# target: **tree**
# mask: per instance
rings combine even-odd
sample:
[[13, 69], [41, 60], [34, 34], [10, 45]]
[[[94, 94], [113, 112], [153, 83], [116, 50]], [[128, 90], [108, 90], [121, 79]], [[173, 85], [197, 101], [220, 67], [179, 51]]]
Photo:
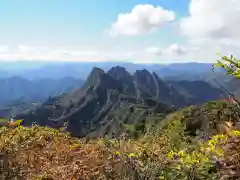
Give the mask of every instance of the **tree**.
[[[213, 71], [218, 67], [222, 68], [226, 73], [228, 75], [230, 75], [234, 77], [235, 78], [240, 79], [240, 60], [237, 59], [234, 55], [230, 54], [229, 56], [224, 56], [220, 59], [222, 60], [217, 60], [217, 64], [216, 62], [213, 66]], [[240, 101], [236, 98], [235, 94], [233, 94], [227, 90], [227, 89], [222, 86], [220, 87], [223, 88], [231, 98], [233, 101], [231, 102], [235, 103], [240, 109]]]
[[216, 67], [220, 67], [225, 70], [227, 75], [231, 75], [235, 77], [236, 78], [240, 78], [240, 60], [238, 60], [235, 56], [231, 55], [227, 56], [224, 56], [220, 59], [222, 60], [217, 60], [217, 64], [216, 62], [213, 66], [213, 71]]

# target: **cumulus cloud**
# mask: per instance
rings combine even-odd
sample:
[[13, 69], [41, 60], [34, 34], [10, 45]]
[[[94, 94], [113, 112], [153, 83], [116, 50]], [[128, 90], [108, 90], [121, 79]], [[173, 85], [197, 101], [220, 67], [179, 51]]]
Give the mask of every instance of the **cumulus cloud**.
[[[219, 52], [224, 55], [230, 52], [240, 58], [240, 50], [239, 52], [240, 44], [240, 0], [190, 0], [189, 5], [188, 14], [175, 24], [180, 26], [181, 38], [184, 38], [184, 44], [178, 42], [167, 47], [157, 47], [159, 46], [149, 47], [138, 53], [138, 60], [147, 61], [151, 61], [152, 60], [162, 62], [178, 61], [181, 62], [185, 61], [214, 62], [220, 57], [216, 55]], [[149, 33], [160, 28], [167, 22], [175, 20], [175, 13], [164, 9], [160, 7], [161, 10], [166, 12], [170, 16], [157, 16], [156, 14], [161, 14], [160, 11], [157, 13], [153, 11], [158, 8], [151, 5], [139, 5], [134, 7], [131, 12], [119, 15], [116, 22], [112, 26], [111, 31], [112, 35], [118, 36], [121, 35], [131, 36]], [[156, 23], [152, 23], [151, 18], [157, 18]]]
[[109, 33], [110, 33], [111, 36], [120, 36], [118, 35], [132, 36], [144, 34], [152, 32], [158, 29], [167, 22], [169, 22], [175, 20], [175, 14], [173, 11], [164, 9], [163, 8], [159, 6], [155, 7], [153, 5], [147, 4], [144, 5], [142, 4], [135, 6], [130, 13], [122, 13], [118, 15], [116, 22], [113, 23]]
[[173, 44], [171, 45], [170, 45], [166, 51], [171, 54], [176, 55], [182, 55], [186, 53], [186, 48], [178, 44]]
[[193, 61], [197, 61], [214, 62], [220, 57], [216, 55], [219, 51], [223, 55], [227, 54], [230, 52], [239, 57], [240, 55], [239, 47], [240, 47], [240, 7], [240, 0], [190, 0], [189, 3], [188, 15], [179, 21], [181, 35], [185, 36], [187, 51], [185, 48], [186, 53], [181, 56], [185, 59], [187, 57]]
[[239, 25], [240, 19], [240, 0], [191, 0], [189, 7], [189, 15], [181, 21], [180, 29], [183, 34], [188, 36], [192, 38], [200, 38], [198, 39], [205, 38], [210, 39], [231, 45], [240, 40], [240, 23]]

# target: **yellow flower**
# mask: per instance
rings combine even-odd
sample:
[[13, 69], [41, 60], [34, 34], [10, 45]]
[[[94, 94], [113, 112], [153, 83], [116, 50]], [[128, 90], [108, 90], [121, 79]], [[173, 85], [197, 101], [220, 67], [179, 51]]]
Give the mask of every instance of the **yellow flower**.
[[115, 153], [116, 155], [120, 155], [122, 154], [118, 151], [116, 151]]
[[172, 151], [168, 153], [168, 158], [172, 158], [174, 154], [174, 152]]
[[24, 120], [16, 120], [14, 123], [19, 126], [22, 122]]
[[82, 146], [78, 143], [76, 143], [72, 145], [72, 148], [75, 149], [80, 148]]
[[132, 157], [137, 157], [137, 155], [133, 153], [131, 153], [127, 156]]
[[184, 156], [184, 151], [182, 150], [178, 152], [178, 155], [182, 157]]
[[235, 130], [230, 133], [234, 136], [240, 136], [240, 131], [235, 131]]
[[177, 164], [176, 169], [180, 170], [181, 169], [181, 165], [178, 165]]
[[165, 179], [164, 176], [159, 176], [159, 180], [164, 180]]

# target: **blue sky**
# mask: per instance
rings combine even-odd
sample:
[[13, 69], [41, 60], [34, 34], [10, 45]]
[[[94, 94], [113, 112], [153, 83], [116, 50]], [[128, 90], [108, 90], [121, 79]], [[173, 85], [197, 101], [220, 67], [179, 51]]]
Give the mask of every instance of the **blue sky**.
[[[202, 29], [203, 25], [197, 25], [200, 30], [193, 35], [195, 19], [200, 21], [205, 19], [204, 14], [194, 13], [195, 8], [192, 15], [189, 12], [189, 7], [198, 5], [196, 0], [95, 0], [36, 0], [32, 1], [28, 0], [8, 0], [0, 2], [0, 20], [1, 24], [0, 35], [0, 59], [3, 60], [25, 59], [32, 60], [36, 59], [41, 60], [80, 60], [78, 61], [89, 60], [95, 61], [115, 59], [135, 61], [168, 61], [181, 60], [194, 61], [193, 52], [201, 47], [200, 40], [193, 49], [192, 39], [202, 39], [210, 41], [215, 44], [215, 50], [222, 48], [208, 35], [216, 30]], [[206, 0], [200, 0], [199, 7], [203, 9], [203, 13], [209, 9], [208, 4]], [[119, 14], [128, 13], [127, 19], [118, 19]], [[189, 49], [191, 43], [191, 56], [185, 54]], [[175, 55], [170, 55], [171, 51], [175, 51]], [[131, 18], [133, 21], [124, 22]], [[110, 35], [113, 30], [115, 35]], [[136, 8], [139, 4], [142, 8]], [[135, 7], [136, 13], [132, 13]], [[113, 28], [114, 23], [118, 25]], [[182, 33], [183, 30], [188, 33]], [[129, 29], [133, 29], [130, 33]]]

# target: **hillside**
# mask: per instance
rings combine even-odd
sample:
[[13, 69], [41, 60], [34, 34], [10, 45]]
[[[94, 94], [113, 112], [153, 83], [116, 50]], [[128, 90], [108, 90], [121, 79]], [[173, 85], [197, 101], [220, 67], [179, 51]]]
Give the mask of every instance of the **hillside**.
[[[219, 127], [223, 122], [223, 124], [228, 121], [232, 123], [233, 127], [234, 126], [239, 122], [240, 116], [240, 111], [238, 107], [234, 104], [231, 102], [226, 101], [222, 100], [223, 101], [210, 101], [206, 103], [199, 105], [194, 105], [186, 107], [180, 110], [176, 111], [165, 118], [160, 124], [161, 125], [165, 124], [168, 125], [172, 122], [170, 121], [179, 120], [181, 123], [182, 129], [182, 133], [189, 136], [194, 137], [203, 137], [204, 134], [205, 137], [210, 137], [219, 133], [225, 133], [220, 131], [223, 130]], [[158, 121], [157, 124], [159, 124]]]
[[[162, 117], [178, 108], [193, 104], [199, 104], [208, 100], [212, 100], [221, 98], [221, 90], [213, 87], [206, 83], [202, 82], [197, 82], [181, 83], [177, 87], [172, 83], [168, 84], [161, 80], [157, 75], [146, 70], [138, 70], [131, 75], [124, 67], [116, 66], [105, 72], [99, 68], [94, 68], [81, 88], [71, 93], [46, 101], [39, 107], [15, 115], [15, 119], [24, 119], [24, 125], [28, 126], [34, 123], [44, 126], [48, 126], [57, 128], [65, 126], [66, 130], [72, 133], [72, 135], [80, 137], [102, 137], [107, 135], [112, 136], [118, 136], [133, 124], [138, 125], [144, 123], [148, 117], [153, 117], [160, 114]], [[199, 90], [202, 85], [208, 94], [204, 96]], [[134, 126], [134, 129], [142, 128]]]
[[[240, 131], [236, 131], [235, 127], [229, 127], [228, 131], [223, 132], [221, 129], [215, 128], [213, 122], [221, 124], [228, 121], [235, 121], [239, 120], [239, 113], [234, 113], [237, 108], [230, 103], [215, 101], [217, 102], [210, 102], [200, 106], [193, 106], [175, 112], [170, 114], [161, 121], [155, 121], [154, 126], [148, 123], [146, 131], [137, 138], [127, 138], [123, 136], [119, 139], [113, 139], [109, 137], [95, 139], [87, 142], [86, 139], [76, 139], [65, 133], [63, 129], [58, 130], [45, 127], [35, 126], [28, 128], [20, 126], [9, 126], [0, 128], [0, 150], [1, 154], [0, 159], [3, 163], [3, 171], [0, 171], [0, 179], [7, 179], [31, 180], [40, 179], [61, 180], [70, 179], [91, 179], [95, 180], [100, 179], [130, 180], [181, 179], [188, 179], [227, 180], [240, 178], [238, 171]], [[202, 138], [202, 134], [195, 135], [187, 132], [190, 130], [202, 129], [202, 132], [209, 132], [207, 139]], [[199, 118], [200, 114], [206, 118]], [[222, 132], [226, 135], [217, 135]]]
[[194, 81], [169, 81], [165, 82], [167, 83], [171, 86], [172, 86], [183, 96], [187, 99], [188, 99], [189, 104], [200, 104], [206, 102], [210, 100], [216, 100], [222, 98], [224, 98], [225, 94], [222, 90], [220, 90], [217, 88], [212, 86], [212, 85], [205, 81], [201, 80], [198, 80]]

